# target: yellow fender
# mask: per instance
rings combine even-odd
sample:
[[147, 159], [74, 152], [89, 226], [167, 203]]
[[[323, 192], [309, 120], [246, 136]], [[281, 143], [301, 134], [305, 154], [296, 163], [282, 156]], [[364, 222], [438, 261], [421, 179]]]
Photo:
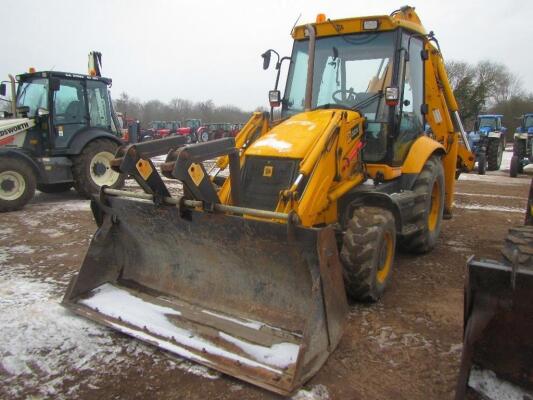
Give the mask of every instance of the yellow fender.
[[414, 142], [402, 167], [402, 173], [419, 174], [422, 170], [424, 165], [431, 155], [436, 154], [434, 153], [443, 155], [443, 159], [445, 190], [445, 200], [444, 209], [445, 215], [451, 216], [452, 210], [457, 167], [458, 135], [452, 135], [453, 140], [450, 142], [448, 152], [444, 146], [435, 140], [426, 136], [421, 136]]
[[437, 141], [426, 136], [420, 136], [412, 145], [402, 167], [402, 174], [419, 174], [422, 170], [426, 162], [432, 154], [437, 153], [442, 154], [446, 154], [445, 148]]

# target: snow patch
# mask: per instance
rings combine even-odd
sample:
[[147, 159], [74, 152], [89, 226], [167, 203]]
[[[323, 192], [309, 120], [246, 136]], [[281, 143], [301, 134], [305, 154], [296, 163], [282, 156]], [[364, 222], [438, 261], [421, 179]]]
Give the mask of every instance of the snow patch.
[[523, 198], [518, 196], [514, 196], [495, 194], [489, 194], [471, 193], [455, 192], [455, 194], [453, 195], [459, 196], [463, 196], [482, 197], [489, 198], [504, 199], [502, 198], [508, 199], [519, 200], [523, 201], [525, 199]]
[[477, 204], [468, 204], [454, 203], [454, 207], [462, 209], [473, 210], [488, 211], [503, 212], [514, 213], [518, 213], [522, 214], [525, 213], [524, 208], [519, 208], [500, 206], [493, 206]]
[[270, 347], [267, 347], [249, 343], [236, 338], [219, 331], [219, 336], [225, 340], [236, 345], [238, 347], [258, 361], [263, 361], [267, 364], [281, 368], [284, 368], [296, 362], [299, 351], [299, 346], [292, 343], [280, 343], [274, 344]]
[[459, 180], [466, 181], [478, 181], [483, 182], [487, 184], [504, 185], [518, 185], [529, 186], [530, 182], [530, 179], [514, 178], [510, 178], [509, 176], [497, 175], [479, 175], [475, 173], [463, 173], [459, 176]]
[[113, 318], [119, 318], [133, 325], [142, 327], [146, 326], [157, 331], [161, 335], [167, 337], [172, 337], [176, 327], [168, 320], [167, 315], [181, 315], [181, 313], [173, 309], [146, 302], [140, 298], [133, 295], [125, 290], [117, 288], [110, 284], [105, 284], [92, 291], [92, 297], [78, 301], [83, 304], [104, 314]]
[[320, 384], [313, 387], [310, 391], [303, 389], [300, 390], [290, 399], [295, 400], [329, 400], [330, 396], [327, 387]]
[[6, 239], [11, 235], [15, 232], [14, 231], [12, 228], [4, 227], [0, 232], [0, 240], [2, 240]]
[[[10, 395], [17, 398], [27, 388], [36, 389], [44, 396], [55, 395], [65, 381], [73, 380], [81, 370], [98, 370], [101, 365], [116, 365], [127, 360], [120, 354], [124, 347], [115, 345], [105, 330], [83, 319], [74, 317], [59, 304], [60, 298], [55, 295], [53, 285], [22, 277], [12, 273], [0, 275], [0, 368], [7, 372], [2, 377], [2, 384]], [[135, 348], [135, 344], [131, 344], [130, 349]]]
[[41, 229], [40, 232], [41, 233], [51, 238], [57, 238], [64, 235], [65, 233], [58, 230], [49, 228], [50, 229]]
[[201, 365], [189, 363], [190, 362], [183, 361], [177, 365], [178, 369], [185, 371], [194, 375], [213, 380], [221, 377], [221, 373]]
[[35, 251], [35, 249], [29, 246], [25, 245], [15, 245], [17, 246], [12, 246], [8, 248], [8, 250], [10, 253], [21, 254], [33, 254]]
[[475, 367], [471, 369], [468, 385], [469, 386], [486, 397], [491, 400], [523, 400], [533, 397], [533, 393], [524, 391], [523, 389], [499, 378], [496, 375], [493, 371], [487, 370], [483, 370]]
[[[278, 364], [285, 368], [291, 360], [297, 361], [292, 346], [298, 346], [287, 343], [278, 344], [279, 348], [275, 345], [270, 348], [249, 344], [222, 333], [219, 336], [225, 335], [224, 339], [234, 344], [240, 343], [244, 351], [256, 358], [251, 359], [226, 350], [188, 330], [174, 325], [168, 317], [181, 314], [178, 310], [146, 302], [125, 290], [109, 284], [105, 284], [91, 291], [92, 296], [78, 302], [104, 315], [124, 321], [139, 329], [132, 328], [116, 323], [111, 323], [113, 327], [122, 332], [151, 343], [156, 342], [159, 347], [195, 361], [204, 362], [207, 361], [186, 349], [189, 348], [230, 359], [252, 367], [265, 369], [275, 373], [282, 373], [276, 368]], [[278, 350], [285, 353], [279, 355]]]
[[15, 254], [33, 254], [35, 251], [35, 249], [29, 246], [25, 245], [16, 245], [8, 247], [4, 246], [0, 247], [0, 265], [4, 264], [8, 261], [13, 259]]
[[256, 149], [263, 147], [269, 147], [273, 148], [279, 152], [289, 152], [292, 148], [292, 143], [280, 140], [273, 137], [267, 137], [258, 140], [251, 146]]

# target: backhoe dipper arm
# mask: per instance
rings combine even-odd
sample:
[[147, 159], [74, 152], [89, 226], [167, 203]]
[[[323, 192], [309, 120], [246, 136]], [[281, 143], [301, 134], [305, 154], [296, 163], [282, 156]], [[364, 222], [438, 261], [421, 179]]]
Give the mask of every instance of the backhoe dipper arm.
[[427, 111], [426, 118], [431, 127], [432, 133], [437, 141], [445, 147], [445, 153], [442, 158], [445, 176], [445, 198], [444, 215], [451, 218], [452, 212], [456, 178], [461, 171], [470, 171], [474, 168], [475, 157], [469, 149], [468, 141], [461, 122], [458, 111], [458, 105], [449, 82], [441, 53], [430, 42], [426, 46], [429, 58], [426, 64], [426, 93]]
[[458, 151], [458, 160], [457, 167], [463, 170], [470, 171], [474, 168], [475, 158], [470, 148], [467, 136], [461, 121], [459, 113], [459, 108], [452, 89], [449, 83], [449, 80], [442, 57], [439, 52], [435, 58], [437, 69], [437, 75], [442, 86], [447, 106], [455, 131], [458, 131], [461, 139], [459, 142]]

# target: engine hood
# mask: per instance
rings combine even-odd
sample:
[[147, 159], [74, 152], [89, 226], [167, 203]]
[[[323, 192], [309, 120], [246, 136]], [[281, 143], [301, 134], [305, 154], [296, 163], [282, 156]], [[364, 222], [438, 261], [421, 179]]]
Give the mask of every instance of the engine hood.
[[[303, 112], [293, 116], [273, 128], [266, 134], [252, 144], [246, 151], [246, 155], [274, 157], [295, 158], [301, 159], [307, 154], [311, 147], [325, 130], [332, 117], [334, 112], [339, 110], [314, 110], [316, 111]], [[351, 114], [357, 115], [357, 113], [347, 111]]]

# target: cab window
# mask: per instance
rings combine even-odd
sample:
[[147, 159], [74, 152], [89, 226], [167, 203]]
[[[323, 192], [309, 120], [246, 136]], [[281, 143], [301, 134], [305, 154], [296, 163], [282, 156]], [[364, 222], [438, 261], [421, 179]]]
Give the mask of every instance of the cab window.
[[107, 86], [101, 82], [87, 81], [87, 97], [89, 109], [90, 121], [90, 127], [96, 127], [103, 128], [108, 130], [112, 130], [112, 126], [110, 106]]

